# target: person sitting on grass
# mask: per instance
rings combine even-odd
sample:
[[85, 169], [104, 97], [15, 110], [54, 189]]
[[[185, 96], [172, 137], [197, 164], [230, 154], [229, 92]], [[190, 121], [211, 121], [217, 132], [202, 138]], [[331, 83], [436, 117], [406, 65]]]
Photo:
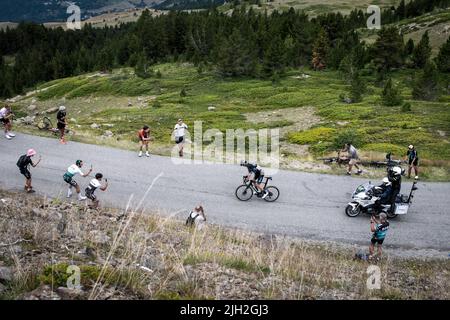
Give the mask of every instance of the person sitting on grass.
[[378, 244], [378, 252], [377, 259], [380, 259], [382, 254], [382, 245], [386, 236], [387, 231], [389, 228], [389, 223], [387, 217], [385, 213], [380, 213], [379, 217], [372, 216], [370, 221], [371, 231], [373, 233], [369, 250], [369, 259], [375, 258], [374, 254], [375, 244]]
[[89, 186], [85, 189], [85, 193], [86, 197], [90, 199], [93, 203], [88, 207], [95, 209], [99, 208], [99, 201], [96, 196], [95, 192], [98, 187], [102, 192], [106, 190], [108, 186], [108, 181], [109, 180], [105, 179], [105, 185], [102, 186], [101, 182], [103, 178], [103, 174], [99, 173], [95, 174], [95, 178], [90, 181]]

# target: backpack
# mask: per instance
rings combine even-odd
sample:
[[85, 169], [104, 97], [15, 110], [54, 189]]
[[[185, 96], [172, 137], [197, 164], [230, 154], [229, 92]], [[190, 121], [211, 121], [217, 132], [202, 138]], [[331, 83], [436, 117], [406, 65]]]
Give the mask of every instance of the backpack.
[[191, 227], [194, 225], [195, 221], [195, 220], [200, 214], [197, 213], [193, 218], [192, 215], [193, 211], [192, 210], [189, 214], [189, 215], [186, 221], [185, 225]]
[[19, 168], [21, 168], [25, 167], [25, 166], [27, 155], [22, 155], [18, 160], [16, 164]]

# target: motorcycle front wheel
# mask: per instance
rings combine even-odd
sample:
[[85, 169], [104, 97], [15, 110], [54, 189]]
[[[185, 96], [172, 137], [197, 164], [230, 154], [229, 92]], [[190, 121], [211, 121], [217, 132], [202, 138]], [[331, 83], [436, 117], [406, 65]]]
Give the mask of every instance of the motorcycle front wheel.
[[361, 212], [360, 206], [358, 205], [355, 207], [348, 205], [345, 210], [345, 213], [350, 217], [354, 217], [358, 216]]
[[241, 185], [236, 189], [235, 194], [238, 199], [242, 201], [247, 201], [251, 199], [253, 195], [253, 191], [252, 188], [247, 185]]

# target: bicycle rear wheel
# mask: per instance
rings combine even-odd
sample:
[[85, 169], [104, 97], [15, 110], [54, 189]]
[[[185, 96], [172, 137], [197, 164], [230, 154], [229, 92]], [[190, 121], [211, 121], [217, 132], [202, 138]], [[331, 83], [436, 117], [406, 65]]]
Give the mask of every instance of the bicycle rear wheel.
[[270, 193], [263, 199], [268, 202], [272, 202], [276, 201], [279, 197], [280, 193], [278, 188], [274, 186], [270, 186], [266, 188], [266, 191]]
[[51, 120], [47, 117], [43, 117], [37, 124], [37, 127], [41, 130], [48, 130], [53, 127], [52, 126]]
[[235, 194], [238, 199], [242, 201], [247, 201], [251, 199], [253, 195], [253, 191], [251, 187], [247, 185], [241, 185], [236, 189]]

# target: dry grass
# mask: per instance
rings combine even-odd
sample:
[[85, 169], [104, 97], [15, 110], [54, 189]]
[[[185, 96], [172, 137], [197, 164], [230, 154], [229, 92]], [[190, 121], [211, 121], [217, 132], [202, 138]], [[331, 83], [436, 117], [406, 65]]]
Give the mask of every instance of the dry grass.
[[[147, 214], [141, 209], [137, 208], [121, 211], [109, 209], [94, 211], [81, 206], [48, 199], [22, 197], [18, 195], [0, 191], [0, 198], [6, 199], [6, 203], [0, 202], [0, 238], [4, 244], [0, 248], [0, 265], [12, 267], [16, 275], [14, 280], [0, 296], [5, 299], [38, 297], [44, 300], [42, 288], [47, 288], [53, 297], [59, 297], [58, 293], [65, 285], [69, 275], [64, 272], [69, 265], [80, 266], [83, 290], [72, 298], [81, 299], [366, 299], [370, 298], [389, 299], [449, 299], [449, 262], [445, 260], [424, 261], [416, 260], [401, 260], [388, 257], [378, 263], [382, 276], [382, 290], [366, 290], [368, 262], [353, 260], [354, 251], [327, 244], [313, 244], [303, 241], [252, 233], [210, 225], [200, 230], [186, 228], [183, 222], [167, 215]], [[25, 240], [14, 245], [8, 245], [18, 240]]]

